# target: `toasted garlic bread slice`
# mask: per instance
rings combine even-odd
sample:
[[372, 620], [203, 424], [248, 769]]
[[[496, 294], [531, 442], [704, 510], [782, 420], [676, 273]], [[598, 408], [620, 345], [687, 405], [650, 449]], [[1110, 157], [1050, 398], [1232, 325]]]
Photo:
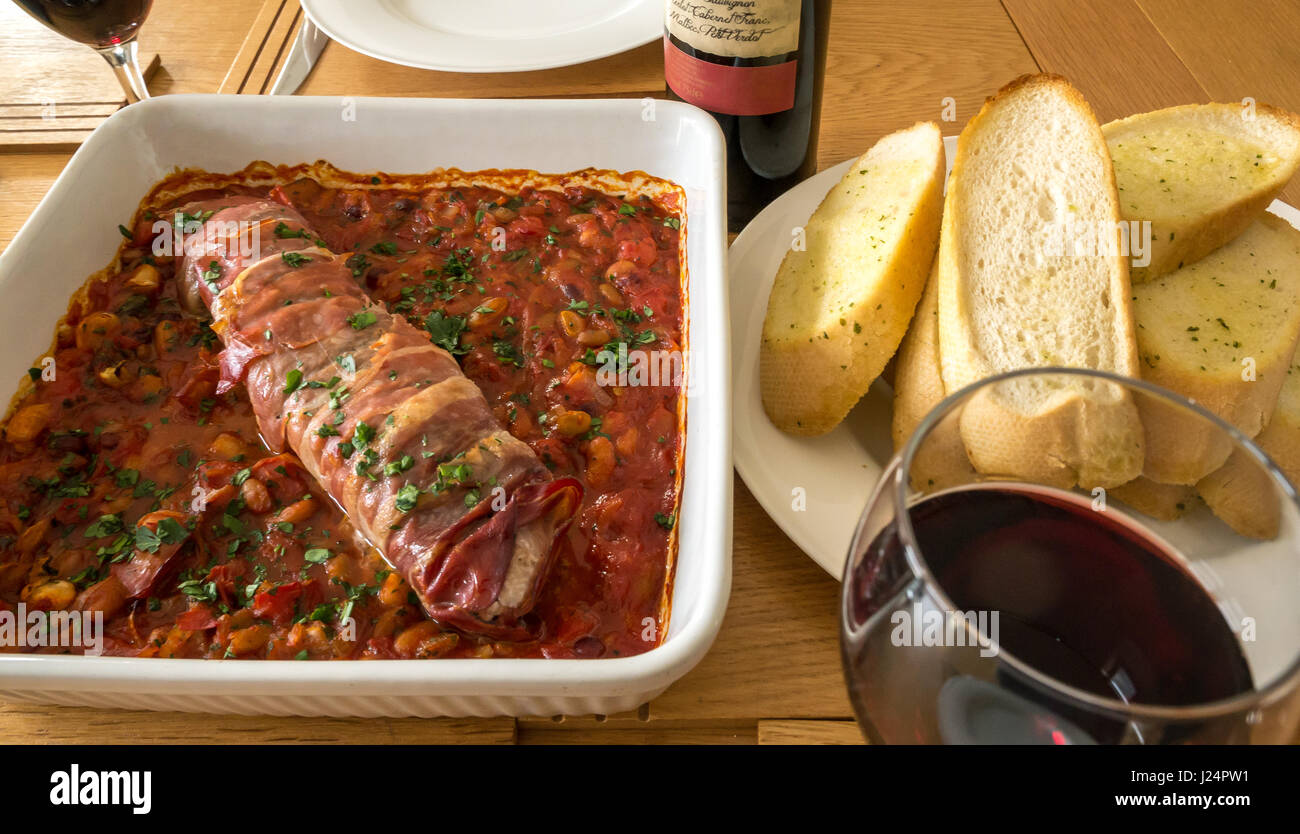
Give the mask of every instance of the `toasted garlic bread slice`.
[[1178, 519], [1191, 507], [1196, 495], [1195, 490], [1190, 486], [1161, 484], [1144, 477], [1139, 477], [1129, 483], [1110, 489], [1110, 496], [1145, 514], [1158, 520], [1171, 521]]
[[792, 248], [783, 260], [770, 293], [760, 348], [760, 383], [763, 405], [771, 421], [781, 430], [798, 435], [821, 435], [838, 425], [867, 390], [896, 351], [920, 297], [937, 242], [945, 161], [941, 132], [934, 123], [921, 123], [883, 138], [862, 156], [819, 205], [804, 229], [804, 248]]
[[[1267, 539], [1275, 536], [1280, 518], [1279, 496], [1260, 464], [1240, 451], [1234, 451], [1225, 465], [1199, 482], [1196, 488], [1209, 507], [1238, 533], [1255, 538]], [[1276, 408], [1267, 427], [1255, 439], [1256, 444], [1269, 456], [1293, 485], [1300, 489], [1300, 357], [1296, 357], [1290, 367], [1280, 393]]]
[[[914, 317], [895, 358], [892, 434], [895, 452], [900, 451], [927, 414], [945, 398], [946, 394], [943, 382], [939, 355], [936, 262], [916, 310]], [[972, 482], [975, 474], [967, 456], [956, 421], [947, 420], [934, 427], [911, 466], [911, 485], [919, 491], [930, 492]]]
[[[1234, 241], [1183, 269], [1133, 288], [1143, 378], [1198, 402], [1251, 437], [1262, 431], [1273, 411], [1300, 339], [1300, 232], [1284, 220], [1267, 213]], [[1232, 450], [1228, 436], [1188, 414], [1150, 403], [1143, 408], [1147, 434], [1146, 476], [1159, 482], [1192, 485], [1221, 466]]]
[[[940, 351], [945, 389], [951, 392], [991, 375], [1026, 367], [1061, 366], [1101, 369], [1127, 376], [1138, 374], [1126, 260], [1115, 249], [1120, 216], [1109, 154], [1091, 108], [1075, 89], [1058, 76], [1038, 75], [1015, 80], [987, 102], [962, 132], [947, 191], [939, 255], [938, 288]], [[971, 460], [978, 471], [1027, 477], [1048, 485], [1116, 486], [1141, 474], [1142, 431], [1132, 399], [1116, 386], [1073, 383], [1051, 386], [1025, 379], [993, 389], [964, 408], [961, 431]], [[1090, 253], [1064, 247], [1068, 229], [1093, 229], [1097, 244]]]
[[1132, 266], [1130, 279], [1136, 284], [1159, 277], [1195, 261], [1234, 239], [1262, 214], [1300, 166], [1300, 116], [1271, 106], [1216, 103], [1174, 107], [1110, 122], [1102, 128], [1113, 160], [1123, 218], [1151, 222], [1151, 258], [1145, 266]]

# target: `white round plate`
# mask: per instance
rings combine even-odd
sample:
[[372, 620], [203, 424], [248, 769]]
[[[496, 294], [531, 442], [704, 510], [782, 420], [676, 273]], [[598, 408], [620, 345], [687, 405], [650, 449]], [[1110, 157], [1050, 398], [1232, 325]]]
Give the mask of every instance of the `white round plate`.
[[358, 52], [380, 60], [425, 69], [458, 72], [503, 72], [536, 70], [566, 66], [595, 60], [651, 42], [663, 36], [664, 0], [401, 0], [300, 0], [305, 13], [330, 38]]
[[[732, 320], [733, 394], [733, 445], [735, 466], [752, 493], [778, 526], [809, 556], [838, 580], [841, 574], [853, 532], [870, 493], [892, 455], [892, 389], [879, 379], [840, 426], [820, 438], [797, 437], [780, 432], [767, 418], [761, 402], [758, 371], [758, 349], [769, 291], [796, 227], [803, 226], [828, 191], [850, 167], [852, 159], [811, 177], [776, 200], [755, 218], [736, 239], [728, 251]], [[1300, 211], [1277, 200], [1268, 209], [1300, 228]], [[955, 152], [956, 137], [944, 138], [949, 168]]]

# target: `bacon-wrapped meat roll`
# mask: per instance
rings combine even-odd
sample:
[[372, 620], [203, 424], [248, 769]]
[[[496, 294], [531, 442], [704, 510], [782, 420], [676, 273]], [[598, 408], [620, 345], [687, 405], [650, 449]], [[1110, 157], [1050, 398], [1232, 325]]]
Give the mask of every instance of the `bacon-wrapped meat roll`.
[[368, 540], [406, 577], [429, 617], [467, 631], [517, 639], [525, 635], [518, 619], [532, 607], [560, 540], [580, 504], [582, 489], [576, 479], [554, 479], [528, 446], [508, 433], [496, 420], [479, 388], [462, 373], [455, 359], [401, 317], [372, 302], [340, 257], [328, 251], [296, 211], [268, 199], [228, 198], [185, 206], [185, 218], [204, 224], [203, 247], [192, 246], [181, 267], [187, 293], [212, 311], [214, 328], [223, 342], [221, 391], [244, 379], [265, 442], [274, 451], [290, 448]]

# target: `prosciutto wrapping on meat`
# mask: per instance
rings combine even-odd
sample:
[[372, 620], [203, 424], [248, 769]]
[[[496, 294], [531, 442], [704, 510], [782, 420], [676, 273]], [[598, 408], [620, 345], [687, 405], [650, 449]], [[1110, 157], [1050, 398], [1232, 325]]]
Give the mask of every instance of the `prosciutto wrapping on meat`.
[[[223, 341], [221, 391], [244, 380], [264, 440], [274, 452], [290, 447], [361, 532], [409, 582], [429, 617], [462, 630], [510, 639], [527, 636], [518, 619], [532, 607], [563, 534], [578, 509], [583, 489], [574, 478], [554, 479], [529, 447], [499, 425], [480, 389], [462, 373], [455, 359], [411, 324], [370, 299], [341, 257], [327, 250], [300, 215], [287, 206], [265, 199], [229, 197], [185, 206], [185, 214], [204, 223], [203, 251], [189, 250], [180, 269], [186, 293], [213, 313], [213, 329]], [[258, 244], [241, 252], [237, 234]]]

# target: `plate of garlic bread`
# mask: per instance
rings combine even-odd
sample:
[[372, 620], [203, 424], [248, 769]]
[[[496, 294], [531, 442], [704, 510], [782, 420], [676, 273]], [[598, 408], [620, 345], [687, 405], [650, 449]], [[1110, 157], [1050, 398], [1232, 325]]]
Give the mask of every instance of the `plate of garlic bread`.
[[[934, 206], [935, 126], [922, 123], [884, 138], [864, 154], [807, 180], [766, 208], [732, 244], [734, 461], [749, 489], [783, 530], [817, 563], [838, 577], [861, 508], [893, 453], [943, 397], [993, 374], [1028, 367], [1082, 367], [1142, 378], [1200, 404], [1257, 441], [1294, 483], [1300, 471], [1300, 212], [1276, 198], [1300, 166], [1300, 116], [1255, 102], [1178, 106], [1100, 124], [1084, 97], [1063, 77], [1036, 74], [1015, 80], [989, 99], [958, 136], [943, 139], [947, 167], [941, 209]], [[1259, 536], [1268, 526], [1253, 504], [1246, 469], [1212, 438], [1190, 436], [1176, 414], [1146, 413], [1094, 390], [1025, 390], [1010, 391], [942, 439], [912, 471], [932, 489], [982, 471], [1009, 473], [1065, 487], [1103, 488], [1131, 510], [1164, 522], [1197, 512], [1241, 536]], [[1098, 455], [1080, 427], [1102, 425], [1127, 453]]]

